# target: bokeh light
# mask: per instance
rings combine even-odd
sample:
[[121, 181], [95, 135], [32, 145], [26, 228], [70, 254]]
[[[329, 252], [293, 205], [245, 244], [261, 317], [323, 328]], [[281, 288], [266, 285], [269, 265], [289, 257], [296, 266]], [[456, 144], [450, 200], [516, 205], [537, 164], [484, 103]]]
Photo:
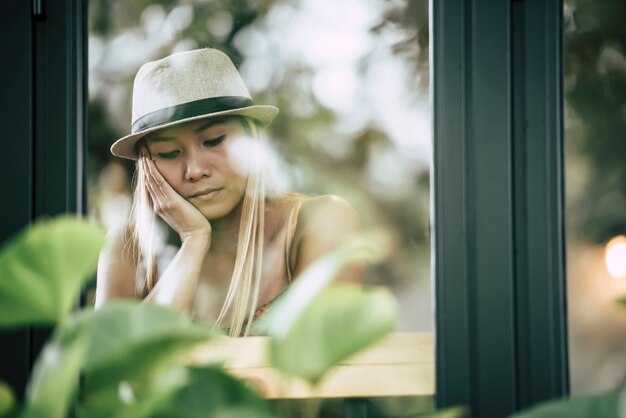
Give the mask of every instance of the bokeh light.
[[605, 255], [605, 260], [606, 266], [611, 276], [617, 279], [626, 278], [626, 237], [622, 235], [619, 235], [610, 240], [606, 246]]

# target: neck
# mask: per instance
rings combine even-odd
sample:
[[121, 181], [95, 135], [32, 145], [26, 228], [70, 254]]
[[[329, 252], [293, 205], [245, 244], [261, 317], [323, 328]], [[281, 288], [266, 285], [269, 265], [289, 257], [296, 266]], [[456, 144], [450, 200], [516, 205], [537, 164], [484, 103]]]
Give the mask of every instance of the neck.
[[211, 247], [210, 252], [236, 252], [238, 238], [243, 204], [243, 198], [240, 203], [228, 214], [222, 218], [210, 220], [212, 232], [211, 237]]

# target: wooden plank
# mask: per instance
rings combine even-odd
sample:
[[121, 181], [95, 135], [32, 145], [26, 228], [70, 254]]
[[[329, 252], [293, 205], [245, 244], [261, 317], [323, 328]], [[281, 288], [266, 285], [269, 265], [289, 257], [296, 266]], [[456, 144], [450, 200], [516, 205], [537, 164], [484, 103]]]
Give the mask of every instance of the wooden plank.
[[255, 368], [229, 369], [230, 373], [244, 380], [264, 397], [268, 399], [342, 398], [401, 396], [432, 396], [434, 392], [434, 364], [424, 363], [420, 364], [372, 365], [344, 365], [333, 369], [317, 388], [313, 388], [302, 380], [285, 376], [271, 368]]
[[223, 362], [227, 370], [234, 375], [243, 379], [268, 399], [339, 398], [358, 397], [407, 396], [434, 396], [434, 351], [432, 334], [424, 333], [394, 333], [366, 350], [343, 361], [314, 389], [302, 380], [285, 376], [270, 366], [267, 360], [267, 351], [269, 339], [265, 337], [252, 337], [236, 339], [230, 338], [200, 346], [184, 359], [186, 364], [204, 364], [214, 362]]

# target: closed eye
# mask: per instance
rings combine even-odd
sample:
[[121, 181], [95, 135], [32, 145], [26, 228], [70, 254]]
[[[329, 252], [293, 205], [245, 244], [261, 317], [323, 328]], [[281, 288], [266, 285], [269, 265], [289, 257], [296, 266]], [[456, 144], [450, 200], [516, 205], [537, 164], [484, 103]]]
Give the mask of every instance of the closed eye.
[[207, 147], [214, 147], [218, 145], [226, 139], [226, 135], [222, 135], [218, 137], [213, 139], [203, 141], [203, 145]]
[[158, 157], [164, 159], [172, 159], [176, 157], [180, 152], [180, 150], [172, 150], [174, 151], [166, 152], [161, 152], [157, 153]]

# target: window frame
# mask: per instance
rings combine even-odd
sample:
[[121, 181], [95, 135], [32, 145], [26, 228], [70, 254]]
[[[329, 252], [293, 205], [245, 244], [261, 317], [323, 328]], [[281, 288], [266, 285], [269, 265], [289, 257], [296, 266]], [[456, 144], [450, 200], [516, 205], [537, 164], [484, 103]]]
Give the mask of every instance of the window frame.
[[[12, 81], [4, 84], [5, 91], [0, 100], [0, 122], [7, 140], [3, 141], [8, 157], [3, 163], [0, 184], [5, 196], [10, 196], [11, 206], [5, 206], [0, 234], [0, 242], [4, 242], [38, 218], [66, 213], [85, 213], [86, 183], [85, 160], [87, 101], [87, 0], [23, 1], [9, 1], [0, 4], [0, 19], [3, 35], [0, 39], [0, 47], [9, 64], [0, 68], [0, 79]], [[37, 355], [50, 335], [50, 328], [29, 326], [0, 332], [0, 358], [11, 361], [0, 361], [0, 376], [12, 386], [18, 395], [22, 395]]]
[[434, 235], [432, 251], [435, 294], [436, 364], [436, 397], [438, 406], [469, 405], [475, 416], [504, 416], [542, 400], [567, 395], [569, 388], [565, 267], [563, 160], [562, 0], [494, 2], [431, 0], [431, 48], [434, 151], [433, 174], [431, 180]]

